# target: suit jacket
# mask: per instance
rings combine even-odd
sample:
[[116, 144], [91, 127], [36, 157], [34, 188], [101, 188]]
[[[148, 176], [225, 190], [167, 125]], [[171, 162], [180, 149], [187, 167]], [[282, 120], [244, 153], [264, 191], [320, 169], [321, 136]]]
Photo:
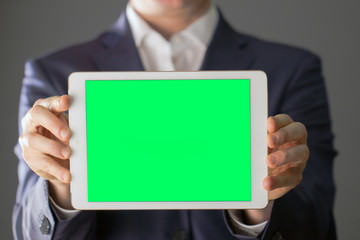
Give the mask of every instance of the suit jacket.
[[[129, 211], [83, 211], [71, 220], [61, 220], [49, 206], [47, 182], [35, 174], [24, 161], [19, 144], [14, 148], [19, 160], [18, 172], [19, 182], [15, 206], [13, 212], [13, 231], [16, 239], [95, 239], [108, 240], [113, 239], [140, 240], [183, 240], [187, 239], [202, 240], [267, 239], [336, 239], [333, 216], [334, 188], [332, 173], [333, 159], [335, 155], [326, 93], [319, 58], [304, 50], [264, 41], [234, 31], [221, 15], [213, 38], [209, 46], [201, 70], [264, 70], [268, 76], [269, 116], [284, 112], [296, 120], [305, 124], [308, 131], [308, 143], [311, 154], [300, 185], [275, 201], [271, 217], [262, 233], [256, 238], [239, 235], [234, 233], [224, 210], [183, 210], [161, 211], [157, 210]], [[20, 102], [19, 118], [21, 119], [37, 99], [67, 93], [67, 79], [69, 74], [75, 71], [140, 71], [144, 70], [131, 33], [125, 14], [122, 14], [116, 26], [92, 41], [60, 50], [50, 54], [30, 60], [26, 63]]]

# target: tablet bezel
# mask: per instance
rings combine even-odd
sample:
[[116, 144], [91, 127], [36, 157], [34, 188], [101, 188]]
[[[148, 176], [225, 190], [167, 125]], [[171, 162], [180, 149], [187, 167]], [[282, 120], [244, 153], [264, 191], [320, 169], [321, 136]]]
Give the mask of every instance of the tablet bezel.
[[[72, 155], [70, 159], [70, 168], [72, 179], [70, 185], [72, 206], [77, 209], [251, 209], [264, 208], [268, 202], [268, 194], [263, 187], [262, 183], [267, 174], [267, 167], [265, 160], [267, 153], [267, 147], [266, 143], [267, 131], [266, 125], [267, 117], [267, 79], [266, 74], [262, 71], [198, 71], [194, 72], [78, 72], [72, 73], [69, 77], [69, 87], [68, 91], [71, 101], [71, 105], [69, 111], [69, 123], [72, 134], [70, 141], [70, 145], [72, 149]], [[200, 79], [250, 79], [251, 153], [251, 201], [201, 202], [88, 202], [87, 175], [87, 159], [86, 136], [86, 117], [85, 80], [163, 80], [171, 80]]]

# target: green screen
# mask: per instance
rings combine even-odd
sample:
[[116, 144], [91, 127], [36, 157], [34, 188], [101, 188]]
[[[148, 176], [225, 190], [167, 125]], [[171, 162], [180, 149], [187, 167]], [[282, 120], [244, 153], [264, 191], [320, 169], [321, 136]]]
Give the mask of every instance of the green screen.
[[93, 202], [202, 201], [251, 201], [250, 98], [250, 79], [223, 79], [209, 80], [136, 80], [86, 81], [86, 106], [88, 193], [88, 201]]

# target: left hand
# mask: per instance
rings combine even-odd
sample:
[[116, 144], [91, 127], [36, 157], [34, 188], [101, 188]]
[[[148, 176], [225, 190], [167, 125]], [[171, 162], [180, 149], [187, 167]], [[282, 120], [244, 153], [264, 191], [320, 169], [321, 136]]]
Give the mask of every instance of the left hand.
[[263, 184], [264, 188], [269, 192], [269, 200], [274, 200], [281, 197], [299, 184], [302, 179], [302, 175], [309, 157], [309, 150], [307, 144], [307, 132], [305, 127], [302, 123], [293, 121], [288, 115], [281, 114], [273, 117], [269, 117], [267, 123], [268, 135], [267, 137], [268, 153], [266, 160], [268, 167], [268, 176], [264, 179]]
[[273, 204], [273, 200], [277, 199], [284, 195], [299, 184], [302, 179], [302, 175], [309, 157], [309, 150], [307, 144], [307, 132], [305, 126], [299, 122], [294, 122], [287, 114], [282, 114], [267, 118], [267, 123], [268, 137], [267, 135], [268, 154], [266, 161], [268, 168], [268, 176], [264, 179], [263, 184], [264, 188], [268, 191], [269, 203], [267, 207], [263, 209], [244, 210], [246, 224], [257, 224], [268, 220], [270, 217]]

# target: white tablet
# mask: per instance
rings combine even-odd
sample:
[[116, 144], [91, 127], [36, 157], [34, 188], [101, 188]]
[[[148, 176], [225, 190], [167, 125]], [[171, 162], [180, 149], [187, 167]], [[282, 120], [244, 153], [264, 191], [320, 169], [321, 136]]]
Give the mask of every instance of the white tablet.
[[260, 71], [200, 71], [198, 72], [79, 72], [71, 74], [69, 78], [69, 94], [71, 98], [71, 106], [69, 112], [69, 120], [72, 136], [70, 143], [73, 153], [70, 160], [72, 205], [77, 209], [229, 209], [262, 208], [268, 204], [267, 193], [264, 189], [262, 183], [267, 174], [265, 159], [267, 154], [266, 136], [267, 106], [267, 79], [265, 73]]

